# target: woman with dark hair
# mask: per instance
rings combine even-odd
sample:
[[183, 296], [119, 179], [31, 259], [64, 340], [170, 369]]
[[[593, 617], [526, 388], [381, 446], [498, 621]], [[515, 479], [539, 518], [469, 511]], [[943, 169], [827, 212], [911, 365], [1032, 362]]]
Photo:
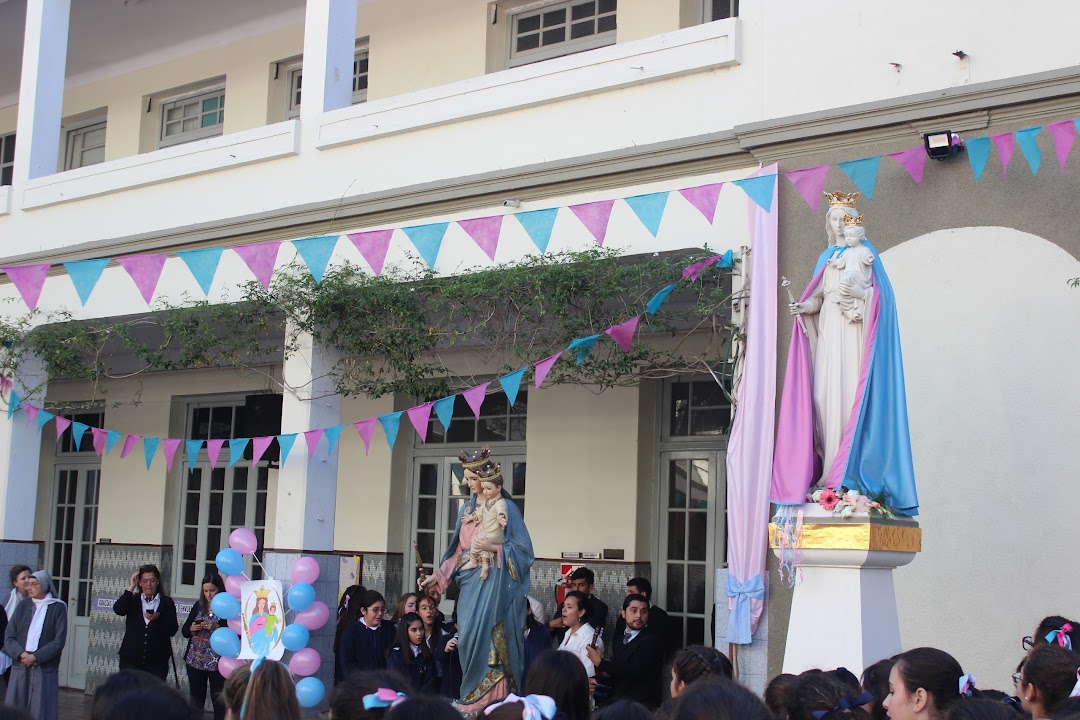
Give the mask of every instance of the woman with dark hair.
[[1014, 706], [1004, 702], [981, 698], [974, 698], [953, 704], [946, 716], [946, 720], [1022, 720], [1023, 716]]
[[301, 713], [292, 676], [285, 664], [263, 658], [252, 671], [250, 665], [239, 668], [232, 673], [226, 682], [221, 697], [227, 711], [226, 720], [301, 720]]
[[329, 720], [382, 720], [393, 704], [404, 698], [391, 696], [406, 693], [410, 689], [405, 679], [398, 674], [385, 671], [361, 671], [353, 673], [334, 688], [329, 707]]
[[1080, 687], [1080, 655], [1057, 645], [1047, 644], [1035, 646], [1029, 653], [1020, 671], [1016, 686], [1024, 711], [1030, 714], [1033, 720], [1046, 720], [1052, 716], [1058, 706], [1069, 697], [1075, 687]]
[[417, 613], [417, 606], [419, 599], [419, 595], [414, 592], [409, 592], [400, 596], [393, 613], [390, 618], [390, 622], [396, 624], [404, 614]]
[[140, 670], [126, 669], [112, 674], [94, 691], [90, 720], [110, 720], [112, 705], [127, 695], [138, 693], [145, 689], [161, 685], [161, 680], [155, 676]]
[[434, 656], [426, 641], [424, 623], [417, 613], [407, 613], [398, 620], [395, 643], [387, 658], [387, 669], [393, 672], [397, 672], [409, 680], [414, 692], [426, 694], [435, 694], [438, 689], [438, 676]]
[[729, 659], [722, 653], [714, 648], [696, 645], [681, 650], [676, 656], [672, 666], [670, 692], [673, 699], [678, 697], [689, 685], [698, 680], [707, 677], [717, 677], [731, 680], [733, 676], [733, 667]]
[[1041, 621], [1037, 627], [1034, 635], [1023, 638], [1022, 644], [1025, 650], [1030, 649], [1044, 643], [1055, 645], [1080, 654], [1080, 623], [1069, 620], [1061, 616], [1048, 616]]
[[602, 709], [594, 716], [595, 720], [653, 720], [653, 714], [642, 704], [634, 701], [622, 700], [614, 703]]
[[6, 704], [29, 709], [37, 720], [56, 720], [58, 716], [59, 691], [58, 672], [61, 654], [66, 643], [67, 625], [67, 609], [64, 602], [55, 597], [55, 589], [50, 575], [45, 571], [36, 571], [28, 583], [29, 597], [19, 603], [5, 631], [3, 652], [14, 661], [5, 699]]
[[351, 585], [343, 592], [338, 604], [335, 635], [333, 649], [335, 661], [334, 668], [334, 679], [335, 685], [344, 679], [344, 674], [341, 665], [340, 648], [342, 639], [347, 629], [358, 620], [360, 612], [359, 605], [361, 597], [367, 590], [359, 585]]
[[682, 694], [676, 704], [673, 720], [771, 720], [772, 717], [763, 702], [751, 691], [735, 682], [710, 678], [695, 683]]
[[766, 687], [764, 694], [764, 702], [776, 720], [788, 720], [788, 713], [787, 706], [798, 683], [798, 676], [792, 674], [784, 673], [773, 678]]
[[422, 695], [407, 698], [394, 705], [386, 715], [387, 720], [461, 720], [462, 717], [446, 699], [439, 697]]
[[125, 618], [125, 634], [119, 650], [119, 669], [142, 669], [164, 680], [167, 679], [169, 660], [172, 655], [171, 639], [179, 629], [175, 603], [168, 595], [161, 580], [160, 570], [152, 563], [140, 567], [129, 579], [129, 586], [113, 605], [113, 612]]
[[889, 691], [889, 676], [895, 661], [892, 657], [878, 661], [864, 670], [861, 680], [862, 690], [872, 695], [874, 700], [863, 706], [870, 715], [872, 720], [888, 720], [888, 714], [882, 704]]
[[377, 670], [386, 669], [386, 654], [394, 644], [395, 631], [394, 624], [383, 619], [385, 612], [385, 600], [379, 592], [367, 589], [358, 600], [360, 618], [346, 629], [340, 643], [341, 670], [344, 677], [357, 670]]
[[580, 659], [587, 674], [590, 678], [595, 676], [596, 666], [590, 661], [586, 648], [593, 644], [603, 654], [603, 643], [592, 626], [587, 620], [591, 608], [588, 596], [579, 591], [571, 591], [566, 593], [562, 608], [562, 617], [566, 632], [557, 650], [572, 653]]
[[[823, 672], [819, 670], [806, 672], [799, 676], [798, 680], [788, 698], [787, 709], [789, 720], [868, 720], [868, 713], [861, 707], [870, 697], [857, 696], [849, 684], [834, 672]], [[815, 713], [825, 713], [820, 718]]]
[[205, 706], [208, 687], [216, 720], [223, 720], [225, 709], [219, 698], [225, 680], [218, 671], [219, 656], [210, 647], [210, 634], [220, 627], [227, 627], [226, 621], [214, 615], [211, 608], [211, 602], [218, 593], [226, 591], [220, 575], [213, 573], [202, 578], [199, 600], [194, 604], [182, 629], [182, 635], [189, 640], [184, 659], [189, 682], [189, 694], [191, 703], [201, 711]]
[[179, 691], [161, 682], [156, 682], [154, 686], [149, 687], [127, 694], [112, 704], [109, 716], [109, 720], [144, 720], [149, 717], [155, 720], [201, 720], [203, 714], [201, 709], [197, 709], [185, 699]]
[[959, 663], [948, 653], [934, 648], [922, 647], [907, 651], [897, 656], [889, 677], [889, 694], [882, 703], [891, 720], [942, 720], [954, 704], [964, 697], [975, 696], [973, 677], [964, 674]]
[[525, 694], [546, 695], [554, 700], [558, 711], [557, 716], [558, 720], [588, 720], [590, 715], [590, 695], [588, 675], [577, 656], [563, 651], [549, 651], [539, 656], [532, 665], [525, 688]]

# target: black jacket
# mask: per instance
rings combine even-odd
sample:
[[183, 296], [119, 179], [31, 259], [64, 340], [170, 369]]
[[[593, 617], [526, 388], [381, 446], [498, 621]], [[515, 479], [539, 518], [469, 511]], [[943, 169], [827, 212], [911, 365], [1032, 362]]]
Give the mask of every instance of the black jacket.
[[[668, 613], [657, 605], [650, 605], [647, 626], [650, 631], [660, 636], [665, 652], [665, 659], [669, 659], [680, 649], [681, 641], [680, 632], [670, 626]], [[620, 615], [616, 623], [614, 634], [611, 641], [605, 644], [610, 645], [616, 641], [620, 642], [625, 630], [625, 619]]]
[[144, 621], [142, 605], [139, 595], [126, 590], [113, 605], [113, 612], [125, 618], [125, 633], [119, 652], [120, 658], [135, 665], [157, 665], [167, 661], [172, 655], [171, 639], [177, 632], [179, 628], [175, 604], [168, 596], [161, 594], [158, 609], [159, 617], [148, 624]]
[[640, 702], [651, 710], [657, 709], [662, 701], [662, 691], [661, 684], [664, 659], [664, 651], [662, 639], [655, 633], [646, 628], [627, 644], [622, 643], [622, 637], [612, 638], [613, 652], [614, 656], [612, 660], [603, 660], [598, 668], [599, 672], [610, 677], [613, 688], [612, 699], [617, 700], [628, 700]]
[[357, 670], [385, 669], [387, 665], [386, 656], [394, 643], [396, 632], [393, 623], [383, 620], [378, 628], [371, 630], [359, 618], [344, 633], [339, 650], [340, 666], [342, 678]]
[[434, 655], [426, 657], [422, 654], [413, 657], [411, 662], [406, 661], [404, 653], [412, 650], [395, 647], [390, 652], [387, 658], [387, 670], [397, 672], [409, 680], [412, 690], [416, 693], [431, 695], [438, 693], [440, 689], [438, 675]]

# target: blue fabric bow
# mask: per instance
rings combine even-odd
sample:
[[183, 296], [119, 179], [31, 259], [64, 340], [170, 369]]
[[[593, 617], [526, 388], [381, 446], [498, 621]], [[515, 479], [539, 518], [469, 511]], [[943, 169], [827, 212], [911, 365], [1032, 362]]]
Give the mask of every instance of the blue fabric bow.
[[857, 696], [853, 696], [849, 694], [841, 698], [837, 705], [831, 709], [815, 711], [812, 714], [815, 720], [821, 720], [830, 713], [853, 709], [861, 706], [873, 701], [874, 697], [870, 692], [865, 692]]
[[958, 684], [959, 694], [965, 697], [972, 697], [976, 684], [976, 676], [973, 674], [965, 674], [959, 678]]
[[365, 695], [362, 700], [364, 709], [369, 710], [377, 708], [389, 708], [407, 698], [404, 693], [385, 688], [378, 688], [376, 692], [371, 694]]
[[726, 592], [728, 596], [734, 598], [734, 604], [729, 617], [727, 636], [728, 642], [734, 644], [750, 644], [752, 640], [751, 625], [751, 599], [764, 599], [765, 593], [763, 581], [760, 573], [743, 582], [739, 582], [730, 571], [726, 581]]
[[484, 714], [488, 715], [498, 707], [504, 704], [519, 702], [525, 706], [522, 716], [523, 720], [552, 720], [557, 712], [555, 701], [550, 696], [531, 694], [521, 698], [511, 692], [502, 702], [492, 704], [485, 709]]

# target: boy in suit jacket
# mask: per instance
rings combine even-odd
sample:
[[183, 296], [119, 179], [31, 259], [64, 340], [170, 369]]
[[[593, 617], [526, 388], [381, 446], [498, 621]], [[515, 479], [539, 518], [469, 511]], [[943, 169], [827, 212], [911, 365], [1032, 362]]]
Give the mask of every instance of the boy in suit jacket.
[[623, 636], [611, 639], [614, 647], [613, 660], [604, 660], [599, 650], [592, 648], [587, 649], [590, 661], [596, 666], [599, 675], [609, 677], [613, 686], [612, 699], [638, 701], [651, 710], [657, 709], [662, 701], [661, 677], [664, 659], [664, 647], [660, 636], [648, 630], [649, 601], [643, 595], [631, 594], [624, 599], [621, 617], [625, 620], [626, 628]]

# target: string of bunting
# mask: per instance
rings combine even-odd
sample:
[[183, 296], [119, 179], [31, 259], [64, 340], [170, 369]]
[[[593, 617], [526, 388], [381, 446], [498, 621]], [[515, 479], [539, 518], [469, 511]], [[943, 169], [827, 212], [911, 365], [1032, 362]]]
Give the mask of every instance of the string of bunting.
[[[25, 412], [27, 426], [35, 422], [40, 433], [50, 421], [54, 421], [57, 442], [70, 427], [75, 447], [79, 447], [86, 433], [91, 433], [94, 452], [99, 456], [110, 453], [121, 442], [121, 458], [129, 457], [142, 440], [144, 458], [148, 471], [160, 447], [164, 454], [167, 470], [171, 471], [179, 447], [183, 445], [191, 469], [205, 444], [211, 468], [216, 468], [226, 447], [228, 451], [227, 468], [241, 461], [250, 443], [253, 453], [252, 464], [258, 463], [274, 440], [278, 443], [283, 464], [301, 435], [311, 460], [320, 442], [325, 436], [327, 456], [333, 452], [343, 430], [351, 424], [364, 443], [366, 455], [369, 451], [376, 424], [380, 426], [390, 449], [394, 447], [404, 414], [415, 429], [422, 442], [426, 442], [430, 418], [433, 411], [445, 430], [449, 430], [457, 396], [461, 395], [477, 418], [491, 382], [486, 382], [457, 393], [404, 410], [354, 422], [300, 432], [258, 437], [208, 440], [153, 437], [95, 427], [54, 414], [24, 400], [15, 390], [11, 377], [0, 377], [0, 393], [9, 392], [7, 415], [9, 420], [20, 410]], [[575, 339], [563, 350], [498, 378], [498, 383], [512, 407], [515, 403], [526, 372], [532, 366], [534, 387], [539, 389], [558, 360], [567, 352], [573, 352], [577, 365], [585, 362], [597, 342], [606, 334], [624, 352], [629, 352], [642, 315], [657, 313], [680, 282], [696, 282], [701, 273], [709, 267], [732, 268], [734, 260], [733, 252], [729, 250], [723, 254], [706, 258], [684, 267], [680, 279], [661, 288], [648, 302], [642, 312], [597, 334]]]
[[[658, 233], [672, 193], [681, 197], [713, 223], [720, 193], [724, 182], [512, 214], [541, 253], [546, 252], [558, 216], [568, 211], [586, 228], [597, 244], [603, 247], [615, 202], [625, 203], [654, 238]], [[1042, 156], [1036, 138], [1044, 128], [1053, 138], [1058, 162], [1062, 171], [1080, 130], [1080, 118], [968, 140], [965, 145], [976, 184], [984, 172], [993, 145], [1005, 174], [1014, 150], [1018, 146], [1033, 174], [1038, 174]], [[127, 272], [147, 305], [151, 303], [167, 258], [167, 253], [146, 254], [62, 262], [82, 304], [86, 305], [104, 270], [113, 259]], [[208, 296], [225, 249], [237, 254], [261, 285], [269, 289], [282, 240], [224, 248], [220, 247], [177, 252], [204, 294]], [[381, 275], [392, 237], [399, 229], [433, 270], [450, 223], [440, 222], [421, 225], [345, 233], [376, 276]], [[317, 283], [321, 282], [341, 234], [302, 238], [290, 241]], [[1, 266], [30, 310], [35, 310], [52, 263]], [[507, 214], [454, 221], [494, 263]], [[831, 164], [782, 172], [813, 211], [817, 212]], [[882, 155], [835, 163], [866, 197], [872, 199], [882, 159]], [[730, 181], [768, 213], [772, 205], [775, 173]], [[921, 188], [927, 157], [922, 146], [889, 154]]]

